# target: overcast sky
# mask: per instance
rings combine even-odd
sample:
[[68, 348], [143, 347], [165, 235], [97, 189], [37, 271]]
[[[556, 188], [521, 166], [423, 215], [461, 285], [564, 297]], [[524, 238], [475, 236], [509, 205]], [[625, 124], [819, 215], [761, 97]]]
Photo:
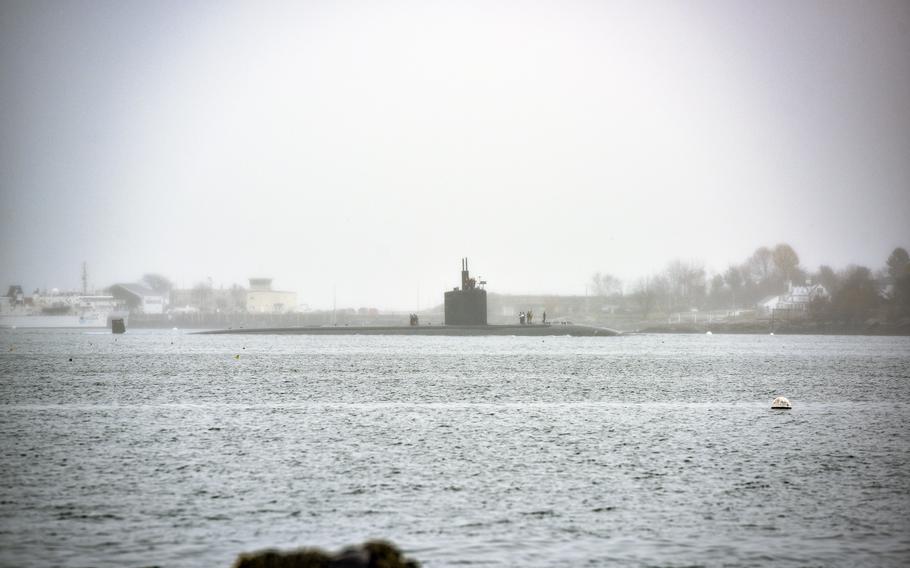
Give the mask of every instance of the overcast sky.
[[0, 285], [77, 288], [83, 259], [89, 265], [90, 283], [100, 287], [159, 271], [185, 288], [211, 277], [216, 286], [266, 275], [313, 307], [330, 307], [335, 287], [339, 306], [414, 309], [441, 302], [443, 290], [458, 285], [462, 255], [493, 291], [583, 293], [593, 271], [609, 272], [627, 280], [662, 268], [672, 257], [699, 258], [715, 271], [742, 260], [761, 244], [792, 243], [806, 267], [863, 263], [879, 268], [896, 245], [910, 246], [910, 2], [731, 2], [430, 2], [181, 2], [1, 2], [0, 24]]

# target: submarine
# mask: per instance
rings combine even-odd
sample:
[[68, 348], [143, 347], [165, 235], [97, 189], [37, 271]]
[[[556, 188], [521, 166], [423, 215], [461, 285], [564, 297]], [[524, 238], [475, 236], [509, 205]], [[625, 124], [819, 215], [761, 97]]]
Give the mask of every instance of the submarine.
[[462, 258], [461, 285], [444, 293], [444, 325], [420, 325], [417, 314], [411, 314], [409, 325], [361, 326], [306, 326], [267, 328], [244, 328], [201, 331], [197, 334], [262, 335], [409, 335], [432, 336], [545, 336], [604, 337], [622, 335], [619, 331], [608, 328], [564, 323], [531, 323], [524, 320], [517, 324], [487, 324], [487, 294], [482, 281], [479, 287], [476, 279], [470, 277], [467, 258]]

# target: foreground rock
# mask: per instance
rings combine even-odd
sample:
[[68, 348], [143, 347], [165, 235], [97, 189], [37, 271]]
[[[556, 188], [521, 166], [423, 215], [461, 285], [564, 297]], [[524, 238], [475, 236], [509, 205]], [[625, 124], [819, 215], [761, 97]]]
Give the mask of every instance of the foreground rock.
[[241, 554], [232, 566], [236, 568], [418, 568], [419, 564], [415, 561], [407, 558], [392, 544], [382, 541], [370, 541], [360, 545], [346, 548], [335, 554], [328, 553], [317, 548], [304, 548], [286, 552], [270, 550]]

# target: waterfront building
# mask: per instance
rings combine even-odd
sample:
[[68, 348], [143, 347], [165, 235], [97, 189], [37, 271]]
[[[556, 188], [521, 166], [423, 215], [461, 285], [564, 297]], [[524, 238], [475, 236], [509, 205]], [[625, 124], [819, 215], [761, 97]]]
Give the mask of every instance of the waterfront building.
[[239, 285], [233, 285], [229, 288], [213, 288], [209, 283], [201, 283], [192, 288], [170, 290], [170, 308], [169, 313], [242, 313], [246, 311], [247, 290]]
[[165, 313], [167, 303], [166, 296], [162, 293], [157, 292], [146, 286], [136, 283], [119, 283], [111, 286], [108, 290], [110, 295], [125, 304], [131, 313], [156, 314], [161, 314]]
[[272, 290], [272, 278], [249, 278], [250, 285], [247, 295], [246, 310], [252, 313], [283, 313], [295, 311], [297, 306], [297, 293], [292, 291], [286, 291]]
[[808, 282], [805, 286], [793, 286], [791, 282], [788, 286], [788, 291], [784, 294], [766, 297], [757, 303], [756, 308], [757, 316], [770, 316], [776, 309], [798, 314], [808, 313], [809, 307], [813, 301], [830, 299], [830, 294], [822, 284], [812, 284]]

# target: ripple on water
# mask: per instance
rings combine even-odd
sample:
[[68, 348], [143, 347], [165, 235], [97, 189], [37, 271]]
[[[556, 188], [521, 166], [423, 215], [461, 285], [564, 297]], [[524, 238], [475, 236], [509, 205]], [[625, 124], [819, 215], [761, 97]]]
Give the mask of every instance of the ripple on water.
[[[286, 337], [196, 336], [148, 332], [118, 336], [0, 331], [0, 566], [229, 565], [236, 552], [264, 547], [339, 546], [374, 537], [391, 538], [427, 565], [685, 564], [906, 564], [909, 549], [910, 470], [906, 424], [910, 413], [910, 342], [905, 338], [716, 336], [642, 336], [614, 338], [558, 338], [542, 343], [526, 338]], [[769, 400], [784, 393], [795, 405], [788, 415], [770, 411]], [[787, 550], [785, 560], [769, 551]]]

